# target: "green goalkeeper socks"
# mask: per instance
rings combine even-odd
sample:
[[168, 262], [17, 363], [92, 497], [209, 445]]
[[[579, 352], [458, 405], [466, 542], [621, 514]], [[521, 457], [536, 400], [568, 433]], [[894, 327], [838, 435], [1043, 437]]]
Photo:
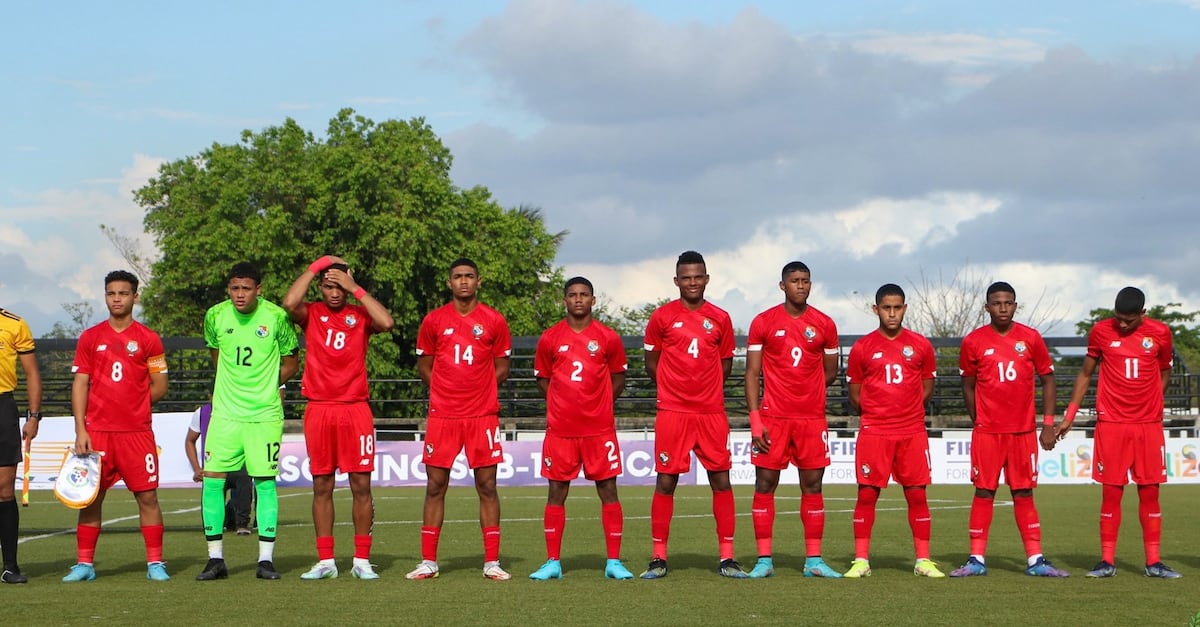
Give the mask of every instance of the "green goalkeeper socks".
[[263, 539], [274, 539], [276, 534], [278, 515], [278, 502], [276, 486], [276, 482], [273, 477], [269, 478], [254, 477], [254, 482], [257, 499], [256, 513], [259, 536]]
[[216, 478], [204, 476], [202, 482], [202, 517], [205, 529], [206, 538], [210, 540], [221, 539], [224, 530], [225, 508], [224, 495], [226, 478]]

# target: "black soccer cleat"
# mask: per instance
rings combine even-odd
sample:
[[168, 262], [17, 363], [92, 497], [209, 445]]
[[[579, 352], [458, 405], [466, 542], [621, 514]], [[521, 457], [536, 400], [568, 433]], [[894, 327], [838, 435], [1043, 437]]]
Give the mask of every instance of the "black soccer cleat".
[[0, 582], [7, 584], [22, 584], [27, 583], [28, 578], [20, 572], [19, 568], [12, 567], [10, 568], [5, 568], [1, 574], [0, 572]]
[[201, 573], [196, 576], [196, 581], [208, 581], [220, 579], [226, 579], [228, 576], [228, 571], [224, 560], [220, 558], [210, 558]]
[[281, 575], [275, 568], [272, 562], [268, 560], [258, 561], [256, 573], [256, 577], [260, 579], [273, 580], [277, 580], [281, 579]]

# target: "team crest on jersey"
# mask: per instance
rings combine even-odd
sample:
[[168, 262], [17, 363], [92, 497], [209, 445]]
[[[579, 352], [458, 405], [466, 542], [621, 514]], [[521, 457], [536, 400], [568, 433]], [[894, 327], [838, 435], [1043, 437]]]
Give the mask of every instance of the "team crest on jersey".
[[702, 327], [707, 331], [711, 331], [714, 327], [712, 322], [706, 318], [703, 320]]
[[670, 460], [670, 456], [665, 452], [660, 452], [658, 455], [658, 460], [660, 464], [667, 464]]
[[589, 353], [594, 354], [599, 350], [599, 344], [597, 340], [591, 339], [587, 345], [587, 349]]
[[1017, 341], [1014, 345], [1014, 350], [1019, 354], [1023, 353], [1028, 349], [1024, 341]]
[[912, 346], [908, 345], [905, 345], [902, 350], [902, 355], [907, 359], [911, 359], [915, 352]]
[[352, 328], [356, 326], [358, 321], [355, 315], [349, 314], [344, 317], [344, 322], [348, 327]]
[[428, 442], [425, 446], [425, 451], [426, 455], [432, 455], [434, 452], [434, 448], [431, 443], [430, 445]]
[[127, 343], [125, 348], [128, 354], [132, 355], [137, 353], [139, 349], [139, 344], [134, 340], [132, 340]]
[[817, 334], [815, 329], [811, 326], [807, 326], [804, 331], [804, 337], [810, 341], [814, 339]]
[[259, 325], [256, 330], [256, 335], [261, 338], [266, 338], [269, 334], [269, 330], [267, 326], [263, 325]]
[[548, 469], [552, 467], [552, 459], [549, 457], [545, 457], [544, 459], [543, 457], [543, 462], [544, 466]]
[[477, 323], [473, 326], [472, 331], [473, 336], [477, 337], [481, 337], [484, 332], [484, 328], [482, 324]]
[[1152, 349], [1154, 345], [1154, 340], [1150, 337], [1143, 337], [1141, 344], [1144, 350], [1148, 350]]
[[870, 465], [865, 463], [860, 465], [860, 472], [863, 477], [869, 477], [872, 471]]

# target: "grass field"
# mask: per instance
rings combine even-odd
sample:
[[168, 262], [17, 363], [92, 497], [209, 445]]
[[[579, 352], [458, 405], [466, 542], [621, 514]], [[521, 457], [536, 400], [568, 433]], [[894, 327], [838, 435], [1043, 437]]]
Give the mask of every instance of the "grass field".
[[[988, 555], [989, 576], [965, 580], [928, 580], [911, 575], [912, 551], [902, 495], [895, 486], [883, 492], [875, 529], [872, 560], [874, 576], [863, 580], [819, 580], [802, 578], [803, 546], [796, 487], [782, 488], [777, 504], [774, 579], [729, 581], [716, 576], [715, 541], [708, 488], [679, 488], [671, 537], [670, 576], [664, 580], [620, 582], [603, 580], [604, 555], [597, 500], [592, 488], [576, 487], [570, 500], [563, 557], [565, 580], [533, 583], [525, 577], [545, 560], [541, 523], [544, 489], [504, 489], [502, 563], [515, 576], [509, 583], [483, 580], [475, 495], [471, 489], [451, 488], [440, 556], [441, 578], [413, 583], [402, 576], [418, 561], [421, 489], [377, 489], [374, 561], [383, 579], [369, 583], [350, 578], [349, 492], [340, 489], [335, 497], [341, 521], [336, 530], [340, 580], [308, 582], [297, 577], [315, 561], [307, 491], [281, 490], [280, 529], [275, 562], [285, 579], [273, 582], [255, 580], [256, 538], [226, 535], [225, 550], [231, 579], [205, 584], [193, 580], [207, 559], [199, 520], [199, 489], [164, 490], [159, 494], [167, 524], [166, 555], [172, 582], [145, 581], [144, 555], [132, 498], [121, 490], [111, 494], [105, 507], [106, 526], [97, 551], [97, 581], [66, 586], [58, 581], [74, 560], [74, 513], [58, 504], [48, 492], [36, 493], [22, 515], [21, 564], [31, 583], [0, 588], [0, 599], [15, 624], [183, 624], [256, 623], [317, 625], [382, 623], [441, 624], [818, 624], [1187, 625], [1200, 606], [1200, 529], [1195, 512], [1200, 486], [1167, 485], [1163, 487], [1165, 561], [1185, 576], [1177, 581], [1152, 580], [1141, 576], [1142, 554], [1135, 493], [1127, 489], [1115, 579], [1093, 581], [1082, 576], [1098, 559], [1097, 521], [1100, 493], [1097, 486], [1046, 486], [1036, 490], [1047, 557], [1073, 573], [1068, 580], [1041, 580], [1023, 576], [1024, 558], [1008, 501], [999, 498]], [[933, 515], [933, 556], [947, 571], [965, 560], [970, 486], [934, 486], [929, 490]], [[828, 486], [825, 560], [841, 570], [852, 558], [853, 486]], [[649, 557], [649, 488], [624, 488], [621, 493], [626, 515], [624, 558], [636, 575]], [[739, 512], [736, 549], [747, 570], [755, 558], [749, 512], [750, 487], [736, 487]]]

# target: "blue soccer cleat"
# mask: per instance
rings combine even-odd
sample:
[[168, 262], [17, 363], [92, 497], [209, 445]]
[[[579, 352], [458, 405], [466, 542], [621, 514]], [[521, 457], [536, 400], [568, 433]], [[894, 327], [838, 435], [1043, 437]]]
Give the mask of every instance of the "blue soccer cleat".
[[534, 580], [543, 581], [553, 579], [562, 579], [563, 575], [560, 560], [550, 559], [545, 562], [539, 569], [529, 575], [529, 579]]
[[1093, 569], [1086, 573], [1086, 577], [1091, 578], [1108, 578], [1116, 576], [1116, 569], [1114, 565], [1106, 561], [1100, 561]]
[[170, 579], [165, 567], [165, 563], [161, 561], [149, 562], [147, 565], [147, 579], [154, 581], [169, 581]]
[[1160, 561], [1146, 566], [1144, 572], [1145, 576], [1157, 578], [1171, 579], [1182, 578], [1181, 574], [1175, 571]]
[[78, 563], [72, 566], [68, 574], [61, 579], [65, 583], [91, 581], [97, 578], [93, 564]]
[[1031, 576], [1057, 578], [1062, 578], [1069, 577], [1069, 573], [1056, 567], [1043, 557], [1039, 557], [1034, 564], [1030, 566], [1025, 570], [1025, 574]]
[[834, 570], [825, 563], [821, 557], [808, 557], [805, 562], [803, 573], [805, 577], [838, 578], [842, 578], [842, 574]]
[[986, 565], [973, 556], [970, 556], [966, 562], [960, 567], [951, 571], [949, 574], [950, 577], [957, 577], [986, 576], [988, 572]]
[[748, 578], [768, 578], [774, 576], [773, 559], [770, 557], [760, 557], [747, 575]]
[[608, 559], [606, 563], [605, 572], [605, 577], [618, 580], [630, 580], [634, 578], [633, 574], [627, 569], [619, 559]]

